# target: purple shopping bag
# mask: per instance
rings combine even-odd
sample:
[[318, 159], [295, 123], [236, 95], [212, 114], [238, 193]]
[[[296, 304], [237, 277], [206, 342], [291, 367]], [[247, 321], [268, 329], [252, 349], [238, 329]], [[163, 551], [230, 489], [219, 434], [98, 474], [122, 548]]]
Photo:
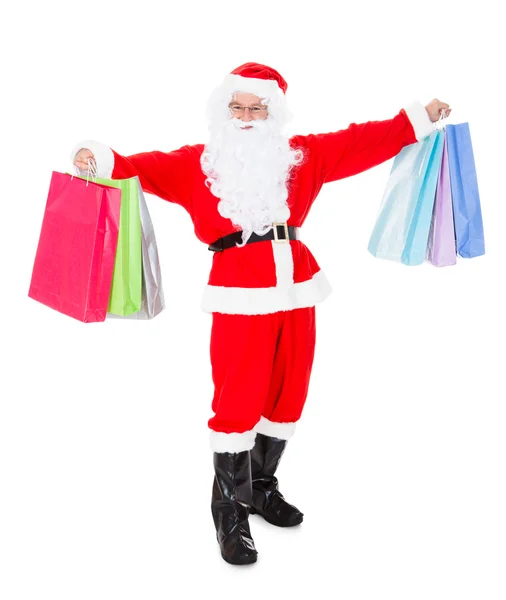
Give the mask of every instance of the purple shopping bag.
[[455, 265], [457, 261], [455, 235], [450, 178], [448, 159], [448, 154], [446, 134], [437, 185], [436, 194], [432, 218], [428, 241], [427, 254], [427, 259], [435, 266], [446, 266]]

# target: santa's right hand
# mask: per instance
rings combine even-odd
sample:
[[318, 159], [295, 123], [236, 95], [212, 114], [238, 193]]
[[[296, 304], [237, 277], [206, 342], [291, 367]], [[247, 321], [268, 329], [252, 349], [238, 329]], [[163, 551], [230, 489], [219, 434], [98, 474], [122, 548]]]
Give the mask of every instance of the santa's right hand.
[[96, 167], [96, 163], [95, 158], [93, 154], [90, 150], [86, 148], [82, 148], [75, 156], [73, 165], [80, 169], [84, 171], [88, 171], [89, 164], [88, 161], [90, 161], [93, 167]]

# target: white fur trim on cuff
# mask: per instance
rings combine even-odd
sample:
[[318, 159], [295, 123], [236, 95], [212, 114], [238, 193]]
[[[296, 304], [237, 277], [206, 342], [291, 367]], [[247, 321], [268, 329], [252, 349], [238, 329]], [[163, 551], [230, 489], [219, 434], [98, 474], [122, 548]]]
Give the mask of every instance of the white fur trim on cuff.
[[252, 449], [255, 443], [256, 433], [254, 430], [241, 433], [229, 433], [210, 431], [210, 444], [213, 451], [219, 453], [236, 453]]
[[260, 420], [257, 424], [254, 429], [258, 433], [271, 437], [284, 440], [288, 440], [294, 435], [296, 423], [295, 422], [285, 423], [274, 422], [269, 420], [262, 416]]
[[81, 149], [86, 148], [90, 150], [94, 155], [97, 167], [97, 176], [100, 178], [111, 178], [114, 168], [114, 156], [112, 150], [106, 145], [96, 141], [90, 140], [85, 140], [74, 146], [71, 155], [71, 161], [73, 165], [75, 156], [79, 151]]
[[405, 108], [404, 109], [413, 127], [417, 139], [419, 142], [434, 132], [434, 126], [429, 117], [427, 110], [419, 101], [415, 101]]

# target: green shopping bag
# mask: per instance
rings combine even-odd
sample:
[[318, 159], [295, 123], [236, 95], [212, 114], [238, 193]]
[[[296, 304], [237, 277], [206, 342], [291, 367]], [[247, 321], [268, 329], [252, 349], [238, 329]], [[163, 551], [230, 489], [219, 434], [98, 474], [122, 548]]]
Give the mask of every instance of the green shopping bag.
[[140, 310], [142, 303], [142, 251], [141, 224], [139, 202], [139, 183], [136, 177], [120, 180], [116, 179], [98, 178], [93, 177], [92, 181], [100, 184], [121, 189], [121, 202], [119, 231], [111, 290], [107, 312], [122, 316], [127, 316]]

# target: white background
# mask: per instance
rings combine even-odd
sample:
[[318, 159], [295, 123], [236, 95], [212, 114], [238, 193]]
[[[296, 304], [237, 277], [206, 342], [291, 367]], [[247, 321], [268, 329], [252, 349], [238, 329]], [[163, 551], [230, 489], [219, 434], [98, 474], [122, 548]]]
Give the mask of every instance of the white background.
[[[2, 19], [2, 228], [2, 388], [0, 434], [0, 595], [3, 600], [76, 600], [295, 597], [408, 600], [504, 600], [506, 547], [505, 424], [504, 167], [503, 29], [493, 1], [428, 3], [384, 2], [130, 2], [47, 2], [12, 3]], [[250, 521], [260, 560], [250, 568], [231, 567], [221, 560], [210, 513], [212, 460], [207, 427], [213, 390], [208, 350], [211, 316], [199, 310], [212, 255], [196, 238], [185, 210], [149, 195], [147, 199], [158, 239], [168, 310], [151, 322], [110, 321], [84, 325], [26, 297], [52, 170], [70, 170], [69, 151], [80, 139], [98, 139], [123, 154], [206, 142], [205, 104], [210, 91], [236, 66], [252, 60], [273, 66], [288, 80], [288, 104], [295, 116], [291, 133], [335, 131], [355, 122], [390, 118], [415, 98], [426, 104], [435, 97], [452, 104], [451, 123], [470, 122], [481, 196], [487, 255], [448, 268], [408, 267], [373, 258], [366, 249], [392, 162], [323, 189], [304, 226], [303, 238], [330, 279], [335, 293], [317, 308], [317, 350], [306, 410], [286, 451], [279, 473], [283, 494], [305, 512], [304, 525], [294, 530], [276, 529], [255, 516]]]

